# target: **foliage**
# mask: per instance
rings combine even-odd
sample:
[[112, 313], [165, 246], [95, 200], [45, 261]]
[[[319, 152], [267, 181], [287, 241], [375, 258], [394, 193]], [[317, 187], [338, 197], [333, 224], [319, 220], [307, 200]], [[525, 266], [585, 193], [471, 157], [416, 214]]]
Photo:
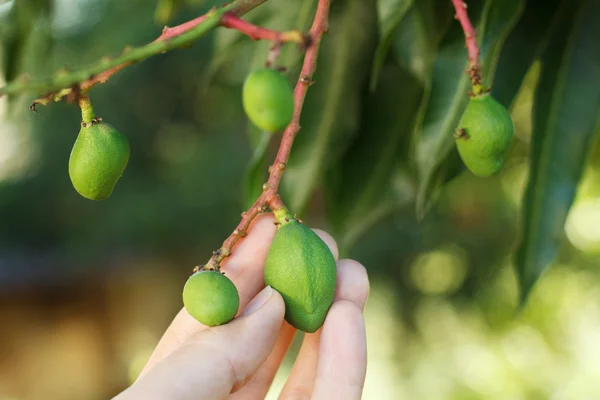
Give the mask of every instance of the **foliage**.
[[[323, 39], [314, 83], [308, 92], [298, 134], [282, 184], [282, 199], [300, 216], [322, 217], [339, 238], [343, 253], [354, 254], [353, 245], [381, 239], [389, 245], [410, 237], [413, 244], [400, 246], [404, 256], [447, 241], [457, 242], [472, 254], [491, 255], [481, 268], [491, 273], [517, 244], [515, 263], [523, 300], [535, 282], [555, 258], [564, 227], [597, 132], [600, 107], [600, 54], [598, 45], [600, 8], [595, 0], [490, 0], [469, 2], [469, 14], [477, 30], [485, 83], [501, 103], [514, 109], [519, 93], [534, 92], [531, 137], [526, 123], [517, 121], [517, 140], [504, 174], [485, 183], [465, 172], [455, 150], [452, 134], [468, 103], [469, 80], [463, 34], [448, 0], [336, 0], [332, 7], [328, 33]], [[16, 124], [30, 149], [40, 148], [37, 159], [11, 178], [0, 181], [1, 236], [4, 246], [42, 247], [57, 244], [84, 260], [119, 242], [135, 248], [158, 246], [165, 251], [184, 251], [186, 261], [202, 256], [195, 252], [199, 237], [214, 247], [236, 221], [237, 210], [260, 195], [274, 148], [270, 136], [250, 127], [249, 139], [240, 134], [248, 126], [242, 114], [240, 91], [243, 78], [267, 59], [268, 44], [252, 42], [238, 32], [203, 28], [170, 45], [155, 44], [108, 61], [108, 66], [194, 41], [205, 34], [192, 49], [161, 55], [124, 71], [92, 92], [99, 111], [131, 139], [132, 163], [113, 198], [103, 205], [84, 204], [69, 187], [64, 165], [78, 126], [75, 110], [61, 105], [39, 110], [41, 115], [24, 115], [24, 104], [54, 86], [38, 85], [39, 92], [15, 93], [1, 100], [8, 117], [0, 131], [9, 132], [8, 124]], [[106, 55], [117, 54], [127, 44], [148, 42], [159, 30], [150, 21], [171, 16], [182, 22], [208, 10], [215, 2], [161, 2], [159, 12], [140, 0], [128, 2], [88, 0], [77, 7], [94, 9], [103, 17], [68, 23], [52, 0], [0, 3], [0, 33], [3, 79], [9, 86], [26, 73], [34, 79], [52, 75], [66, 64], [74, 71], [97, 73], [98, 69], [85, 70]], [[307, 31], [317, 1], [286, 3], [270, 0], [248, 14], [248, 21], [273, 29]], [[499, 185], [525, 153], [529, 152], [529, 171], [518, 234], [511, 234], [514, 217]], [[279, 58], [291, 81], [297, 80], [303, 52], [287, 44]], [[448, 208], [480, 217], [477, 234], [440, 217]], [[454, 189], [466, 182], [468, 204], [448, 205]], [[74, 82], [59, 75], [58, 82], [65, 87]], [[249, 162], [246, 174], [242, 183], [243, 164]], [[408, 224], [399, 230], [393, 220]], [[30, 194], [42, 193], [43, 202]], [[361, 254], [373, 254], [376, 245]], [[431, 226], [444, 227], [432, 234]], [[209, 28], [219, 25], [216, 16]], [[140, 15], [134, 22], [126, 15]]]

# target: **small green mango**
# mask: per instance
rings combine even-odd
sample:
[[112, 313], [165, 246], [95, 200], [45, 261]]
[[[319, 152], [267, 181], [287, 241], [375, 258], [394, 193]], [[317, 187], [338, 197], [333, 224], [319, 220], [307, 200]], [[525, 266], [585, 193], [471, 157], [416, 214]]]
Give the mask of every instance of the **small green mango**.
[[230, 322], [235, 316], [238, 310], [239, 304], [239, 295], [235, 286], [231, 280], [221, 273], [216, 271], [198, 271], [189, 278], [184, 287], [182, 296], [184, 305], [188, 313], [199, 322], [207, 326], [217, 326]]
[[72, 184], [79, 194], [90, 200], [103, 200], [110, 196], [115, 185], [125, 169], [130, 155], [130, 147], [126, 137], [110, 125], [98, 122], [81, 128], [71, 153], [69, 163], [69, 173]]
[[319, 329], [323, 324], [328, 311], [333, 302], [336, 286], [336, 262], [327, 245], [309, 228], [297, 221], [293, 221], [280, 225], [269, 250], [264, 269], [265, 284], [269, 285], [278, 291], [283, 297], [286, 307], [285, 320], [296, 328], [305, 332], [312, 333]]
[[469, 104], [462, 117], [455, 137], [458, 151], [464, 163], [475, 175], [483, 177], [490, 176], [498, 172], [501, 168], [512, 143], [514, 135], [514, 127], [512, 119], [507, 109], [488, 94], [482, 94], [471, 98]]
[[242, 97], [244, 110], [252, 123], [259, 128], [270, 133], [274, 133], [279, 132], [286, 128], [292, 119], [294, 110], [294, 104], [293, 91], [285, 77], [279, 72], [275, 70], [266, 68], [253, 71], [249, 74], [244, 83]]

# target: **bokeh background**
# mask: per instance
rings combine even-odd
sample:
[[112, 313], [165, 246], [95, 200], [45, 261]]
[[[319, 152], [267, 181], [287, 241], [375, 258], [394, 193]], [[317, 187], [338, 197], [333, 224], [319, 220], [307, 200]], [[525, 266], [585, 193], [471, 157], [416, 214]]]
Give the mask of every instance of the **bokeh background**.
[[[223, 52], [216, 44], [229, 41], [228, 33], [207, 36], [188, 49], [170, 52], [128, 68], [91, 93], [97, 113], [128, 136], [132, 150], [130, 164], [109, 200], [93, 203], [82, 198], [72, 189], [67, 172], [68, 157], [80, 125], [77, 106], [61, 103], [39, 108], [39, 114], [30, 113], [27, 107], [36, 94], [0, 98], [0, 400], [104, 399], [113, 396], [133, 382], [159, 338], [181, 306], [181, 290], [194, 265], [204, 262], [236, 225], [245, 206], [244, 181], [254, 146], [241, 105], [241, 84], [249, 67], [265, 60], [266, 46], [240, 38], [235, 52]], [[516, 127], [516, 144], [503, 170], [497, 177], [481, 179], [461, 170], [444, 187], [424, 219], [415, 217], [414, 181], [403, 175], [395, 181], [404, 196], [382, 217], [348, 236], [329, 220], [322, 189], [315, 191], [301, 217], [308, 225], [332, 231], [342, 244], [343, 256], [357, 259], [368, 268], [373, 290], [366, 310], [369, 347], [369, 364], [364, 399], [472, 400], [600, 399], [600, 145], [596, 144], [560, 241], [558, 259], [535, 288], [527, 305], [519, 311], [513, 254], [528, 166], [528, 151], [532, 128], [532, 98], [540, 67], [534, 63], [511, 108]], [[52, 7], [36, 15], [29, 35], [21, 35], [17, 52], [4, 52], [5, 78], [23, 70], [33, 75], [48, 74], [66, 65], [75, 70], [107, 55], [118, 54], [125, 45], [139, 45], [155, 39], [169, 10], [156, 13], [156, 0], [55, 0]], [[173, 10], [170, 23], [182, 22], [205, 12], [214, 1], [188, 1]], [[275, 28], [285, 28], [286, 18], [274, 16], [298, 11], [275, 1], [272, 8], [250, 16]], [[0, 46], [15, 42], [11, 32], [13, 1], [0, 0]], [[272, 397], [282, 385], [301, 339], [300, 334], [272, 388]], [[358, 156], [353, 162], [357, 168], [369, 161]], [[34, 9], [44, 8], [45, 1], [30, 1]], [[276, 147], [276, 139], [268, 149], [269, 158]], [[318, 79], [315, 87], [328, 85]]]

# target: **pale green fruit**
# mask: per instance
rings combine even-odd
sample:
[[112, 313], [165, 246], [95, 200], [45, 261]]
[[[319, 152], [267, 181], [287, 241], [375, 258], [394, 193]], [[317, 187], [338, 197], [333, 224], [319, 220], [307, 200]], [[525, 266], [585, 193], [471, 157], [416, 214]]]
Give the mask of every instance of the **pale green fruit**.
[[456, 135], [456, 144], [460, 155], [467, 168], [472, 171], [475, 175], [485, 177], [497, 173], [501, 168], [512, 143], [514, 135], [514, 127], [512, 119], [507, 109], [488, 94], [483, 94], [471, 98], [468, 106], [462, 117]]
[[192, 275], [185, 284], [182, 297], [187, 312], [198, 321], [203, 324], [209, 326], [217, 326], [230, 322], [235, 316], [238, 310], [239, 304], [239, 295], [235, 286], [231, 280], [219, 272], [215, 271], [200, 271]]
[[79, 194], [86, 198], [93, 200], [103, 200], [110, 196], [117, 182], [124, 172], [130, 156], [130, 147], [126, 137], [110, 125], [100, 122], [81, 128], [71, 153], [69, 161], [69, 173], [72, 184]]
[[279, 72], [275, 70], [266, 68], [253, 71], [249, 74], [244, 83], [242, 96], [244, 109], [248, 117], [253, 124], [264, 131], [271, 133], [279, 132], [286, 128], [292, 119], [294, 110], [294, 104], [293, 91], [285, 77]]

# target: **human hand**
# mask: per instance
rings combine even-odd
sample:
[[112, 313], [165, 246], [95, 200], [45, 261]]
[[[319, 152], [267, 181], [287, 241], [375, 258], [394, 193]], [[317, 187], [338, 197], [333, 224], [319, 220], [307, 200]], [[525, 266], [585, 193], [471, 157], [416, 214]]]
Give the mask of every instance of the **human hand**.
[[[294, 336], [295, 329], [283, 320], [285, 309], [283, 300], [277, 291], [269, 287], [264, 288], [263, 269], [269, 246], [276, 232], [273, 214], [264, 214], [255, 219], [246, 238], [240, 239], [232, 255], [223, 264], [222, 269], [235, 284], [240, 294], [240, 314], [229, 324], [212, 328], [201, 325], [182, 308], [163, 336], [136, 382], [114, 400], [165, 399], [173, 400], [202, 399], [264, 399]], [[352, 260], [338, 260], [337, 244], [326, 232], [314, 230], [330, 248], [337, 262], [337, 284], [334, 302], [321, 329], [313, 334], [306, 334], [291, 373], [280, 395], [281, 399], [360, 399], [366, 372], [366, 344], [365, 327], [362, 312], [369, 293], [369, 284], [366, 271], [362, 265]]]

